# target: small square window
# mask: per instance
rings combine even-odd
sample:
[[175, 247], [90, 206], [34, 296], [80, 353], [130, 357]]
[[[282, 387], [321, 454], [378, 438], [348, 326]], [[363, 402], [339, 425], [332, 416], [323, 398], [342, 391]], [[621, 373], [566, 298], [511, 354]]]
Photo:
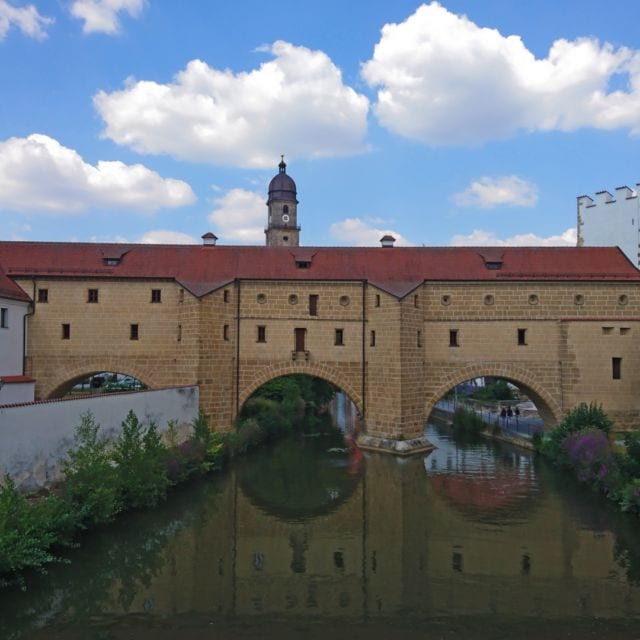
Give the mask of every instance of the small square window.
[[629, 335], [631, 331], [632, 330], [628, 327], [621, 327], [619, 331], [620, 331], [620, 335]]
[[151, 302], [154, 303], [161, 303], [161, 289], [152, 289], [151, 292]]
[[622, 357], [612, 357], [612, 378], [617, 380], [621, 379], [621, 369]]
[[257, 342], [261, 343], [265, 343], [266, 341], [266, 326], [258, 326], [257, 329]]
[[98, 301], [98, 289], [88, 289], [88, 293], [87, 300], [88, 303], [97, 303]]
[[69, 340], [70, 338], [70, 324], [66, 323], [65, 323], [63, 324], [62, 325], [62, 339]]
[[8, 328], [8, 308], [0, 308], [0, 328]]
[[526, 329], [522, 328], [518, 328], [517, 331], [517, 344], [520, 346], [526, 346]]
[[451, 329], [449, 332], [449, 346], [452, 347], [457, 347], [459, 346], [458, 337], [459, 333], [457, 329]]
[[139, 325], [137, 324], [131, 324], [130, 327], [130, 340], [138, 340], [139, 338]]
[[602, 334], [605, 335], [610, 335], [613, 333], [614, 327], [609, 326], [606, 326], [602, 327]]
[[344, 344], [344, 330], [340, 328], [341, 329], [335, 329], [335, 345], [338, 346], [343, 346]]
[[40, 288], [39, 290], [38, 288], [38, 302], [41, 303], [48, 303], [48, 289], [44, 288]]
[[371, 347], [375, 347], [376, 345], [376, 332], [375, 330], [371, 330], [370, 333], [370, 345]]

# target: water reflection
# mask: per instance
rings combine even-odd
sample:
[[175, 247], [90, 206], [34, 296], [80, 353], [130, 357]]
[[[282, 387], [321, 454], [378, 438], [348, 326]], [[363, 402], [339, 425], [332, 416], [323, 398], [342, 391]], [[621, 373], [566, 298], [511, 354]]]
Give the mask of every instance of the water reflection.
[[174, 494], [171, 502], [153, 513], [135, 514], [89, 537], [73, 557], [73, 565], [55, 567], [48, 576], [31, 580], [28, 593], [3, 592], [0, 601], [0, 627], [10, 639], [34, 637], [36, 628], [55, 629], [57, 638], [75, 638], [71, 631], [91, 627], [118, 629], [121, 618], [166, 626], [185, 617], [211, 631], [231, 621], [264, 637], [264, 628], [253, 621], [283, 621], [289, 625], [312, 619], [336, 625], [367, 624], [400, 628], [415, 621], [446, 619], [448, 625], [476, 626], [467, 620], [485, 620], [476, 637], [491, 637], [486, 622], [503, 629], [507, 622], [541, 620], [546, 631], [563, 621], [606, 619], [628, 625], [640, 619], [638, 522], [615, 513], [550, 468], [537, 466], [528, 454], [479, 442], [462, 444], [430, 428], [439, 449], [426, 458], [401, 459], [371, 453], [357, 475], [350, 470], [347, 454], [327, 453], [336, 443], [318, 438], [286, 442], [249, 458], [226, 476], [198, 483]]

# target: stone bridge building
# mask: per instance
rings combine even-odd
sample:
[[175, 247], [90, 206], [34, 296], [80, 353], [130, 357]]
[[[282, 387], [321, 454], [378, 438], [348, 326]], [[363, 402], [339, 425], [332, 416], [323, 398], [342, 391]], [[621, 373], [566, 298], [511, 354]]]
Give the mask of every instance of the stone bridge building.
[[[404, 440], [419, 436], [434, 404], [456, 384], [481, 376], [499, 376], [519, 386], [535, 403], [548, 427], [581, 401], [602, 403], [620, 429], [636, 427], [640, 419], [640, 340], [640, 274], [619, 249], [602, 247], [548, 248], [393, 247], [339, 248], [298, 246], [295, 183], [292, 191], [270, 191], [268, 239], [272, 230], [272, 247], [220, 246], [209, 240], [204, 245], [166, 245], [0, 242], [0, 269], [31, 299], [23, 373], [35, 379], [37, 398], [57, 397], [93, 372], [114, 371], [132, 375], [151, 388], [199, 384], [202, 409], [216, 430], [230, 430], [243, 403], [261, 384], [282, 374], [301, 373], [322, 377], [344, 390], [359, 408], [368, 436]], [[287, 215], [278, 194], [290, 199]]]

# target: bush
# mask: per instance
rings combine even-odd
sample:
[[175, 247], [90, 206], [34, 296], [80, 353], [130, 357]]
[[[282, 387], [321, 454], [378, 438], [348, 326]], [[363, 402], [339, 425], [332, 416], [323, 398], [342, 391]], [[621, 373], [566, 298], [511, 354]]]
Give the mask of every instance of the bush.
[[117, 474], [123, 505], [128, 508], [137, 508], [154, 506], [165, 497], [170, 483], [166, 467], [167, 449], [162, 443], [155, 424], [152, 421], [146, 429], [142, 426], [134, 412], [130, 411], [122, 424], [122, 431], [113, 449], [113, 459], [117, 466]]
[[460, 432], [477, 434], [487, 428], [487, 426], [478, 414], [474, 411], [466, 409], [462, 407], [458, 407], [453, 414], [453, 429]]
[[4, 486], [0, 487], [0, 577], [0, 587], [16, 580], [25, 586], [18, 574], [28, 567], [44, 573], [45, 564], [61, 560], [50, 550], [54, 545], [69, 544], [70, 536], [75, 524], [74, 514], [68, 512], [62, 500], [52, 497], [32, 502], [19, 492], [11, 478], [7, 475], [4, 480]]
[[508, 401], [516, 399], [514, 393], [511, 387], [504, 380], [498, 380], [494, 383], [485, 385], [484, 387], [480, 387], [478, 390], [471, 394], [471, 397], [479, 400], [494, 401]]
[[71, 507], [78, 512], [80, 520], [90, 526], [110, 521], [122, 509], [117, 473], [107, 447], [107, 441], [98, 438], [99, 425], [96, 424], [91, 413], [83, 414], [75, 434], [75, 447], [68, 452], [68, 459], [62, 467], [65, 478], [65, 496]]
[[614, 460], [606, 433], [596, 429], [571, 434], [562, 443], [564, 449], [567, 464], [574, 469], [579, 480], [585, 482], [590, 482], [598, 486], [604, 483], [612, 469]]

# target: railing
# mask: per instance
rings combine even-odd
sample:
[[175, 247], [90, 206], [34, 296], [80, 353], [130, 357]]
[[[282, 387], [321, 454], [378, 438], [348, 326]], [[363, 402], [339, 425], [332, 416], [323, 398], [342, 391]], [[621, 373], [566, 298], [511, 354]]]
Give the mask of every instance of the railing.
[[296, 350], [292, 351], [292, 359], [293, 361], [302, 360], [309, 361], [310, 357], [310, 352], [308, 351], [299, 351]]

